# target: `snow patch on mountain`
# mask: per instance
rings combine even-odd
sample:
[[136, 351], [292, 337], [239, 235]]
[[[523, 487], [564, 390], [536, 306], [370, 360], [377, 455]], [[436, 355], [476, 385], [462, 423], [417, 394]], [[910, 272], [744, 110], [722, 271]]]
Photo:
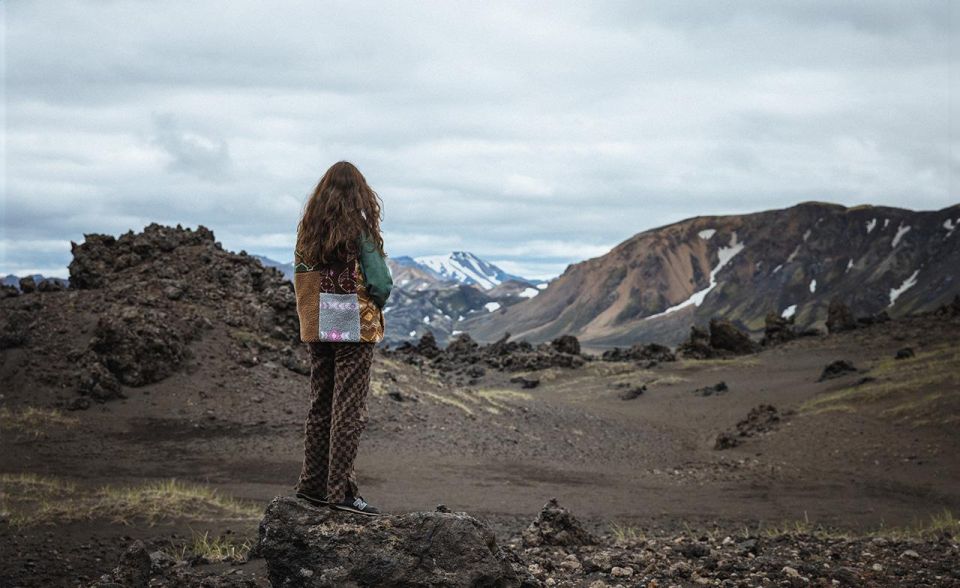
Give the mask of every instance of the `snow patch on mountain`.
[[891, 247], [894, 248], [899, 244], [901, 240], [911, 229], [912, 228], [908, 225], [905, 226], [901, 223], [898, 227], [897, 233], [896, 234], [891, 242]]
[[496, 302], [489, 302], [484, 305], [484, 309], [485, 307], [488, 312], [493, 312], [497, 310], [501, 307], [500, 303]]
[[691, 295], [688, 299], [657, 314], [646, 317], [647, 320], [666, 315], [691, 305], [696, 306], [700, 306], [706, 297], [717, 285], [716, 275], [739, 253], [744, 249], [744, 243], [737, 243], [737, 233], [733, 231], [728, 247], [721, 247], [718, 251], [718, 262], [715, 268], [710, 273], [710, 282], [707, 287]]
[[812, 279], [809, 285], [809, 290], [812, 294], [816, 292], [817, 285], [817, 281], [816, 279]]
[[698, 235], [701, 239], [708, 240], [716, 233], [716, 229], [706, 229], [698, 232]]
[[891, 288], [889, 296], [890, 296], [890, 301], [888, 307], [892, 307], [900, 296], [909, 289], [916, 285], [919, 270], [915, 270], [898, 288]]
[[866, 222], [866, 230], [868, 234], [872, 232], [876, 226], [877, 224], [877, 218], [870, 219], [872, 220]]
[[795, 315], [797, 309], [797, 305], [793, 304], [784, 309], [781, 314], [781, 318], [788, 319]]
[[517, 295], [524, 298], [532, 298], [538, 295], [540, 291], [538, 288], [528, 287], [521, 292]]

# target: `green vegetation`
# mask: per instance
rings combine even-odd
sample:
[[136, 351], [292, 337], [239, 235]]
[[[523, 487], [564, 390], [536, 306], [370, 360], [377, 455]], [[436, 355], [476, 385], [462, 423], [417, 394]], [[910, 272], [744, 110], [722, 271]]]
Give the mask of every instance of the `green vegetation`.
[[801, 406], [801, 410], [813, 414], [835, 411], [854, 412], [866, 406], [880, 405], [881, 415], [910, 421], [914, 424], [948, 424], [960, 421], [960, 414], [955, 410], [943, 410], [945, 405], [960, 405], [960, 349], [953, 345], [943, 345], [917, 353], [913, 358], [897, 360], [886, 357], [870, 365], [868, 374], [873, 380], [821, 395], [808, 401]]

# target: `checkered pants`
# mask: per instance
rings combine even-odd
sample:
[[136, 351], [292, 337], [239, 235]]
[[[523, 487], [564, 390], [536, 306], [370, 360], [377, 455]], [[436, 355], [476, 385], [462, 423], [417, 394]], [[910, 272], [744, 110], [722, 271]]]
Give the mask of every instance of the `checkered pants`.
[[368, 420], [366, 401], [370, 380], [374, 343], [333, 342], [310, 342], [309, 347], [312, 361], [311, 372], [311, 387], [314, 397], [305, 423], [305, 457], [296, 490], [318, 497], [325, 496], [334, 503], [358, 495], [354, 466], [361, 434]]

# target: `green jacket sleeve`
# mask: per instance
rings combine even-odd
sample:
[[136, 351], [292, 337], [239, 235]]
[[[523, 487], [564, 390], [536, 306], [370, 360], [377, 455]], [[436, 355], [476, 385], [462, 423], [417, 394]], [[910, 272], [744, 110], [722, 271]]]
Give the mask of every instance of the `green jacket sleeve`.
[[366, 288], [374, 302], [381, 308], [385, 306], [393, 285], [391, 274], [383, 256], [379, 252], [376, 247], [365, 235], [361, 240], [360, 253], [359, 259], [364, 276]]

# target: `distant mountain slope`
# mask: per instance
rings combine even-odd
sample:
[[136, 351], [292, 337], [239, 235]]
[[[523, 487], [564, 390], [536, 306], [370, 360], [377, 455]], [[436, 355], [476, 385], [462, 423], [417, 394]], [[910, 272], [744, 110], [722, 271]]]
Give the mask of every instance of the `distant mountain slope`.
[[641, 341], [676, 343], [684, 338], [691, 324], [701, 324], [716, 316], [724, 317], [755, 333], [762, 330], [764, 317], [770, 311], [794, 317], [799, 326], [822, 326], [830, 299], [842, 297], [858, 315], [885, 310], [895, 315], [934, 308], [960, 291], [960, 204], [938, 211], [913, 211], [895, 208], [867, 206], [848, 208], [838, 205], [808, 202], [786, 209], [743, 215], [698, 217], [641, 233], [623, 242], [603, 256], [572, 265], [535, 298], [468, 321], [460, 327], [481, 340], [494, 340], [508, 330], [515, 337], [540, 342], [568, 332], [594, 345], [621, 345]]
[[495, 265], [480, 258], [471, 253], [462, 251], [456, 251], [446, 255], [425, 256], [414, 259], [417, 263], [433, 271], [440, 277], [453, 280], [469, 285], [475, 285], [487, 290], [494, 288], [506, 281], [526, 282], [534, 286], [542, 281], [532, 280], [510, 274]]

